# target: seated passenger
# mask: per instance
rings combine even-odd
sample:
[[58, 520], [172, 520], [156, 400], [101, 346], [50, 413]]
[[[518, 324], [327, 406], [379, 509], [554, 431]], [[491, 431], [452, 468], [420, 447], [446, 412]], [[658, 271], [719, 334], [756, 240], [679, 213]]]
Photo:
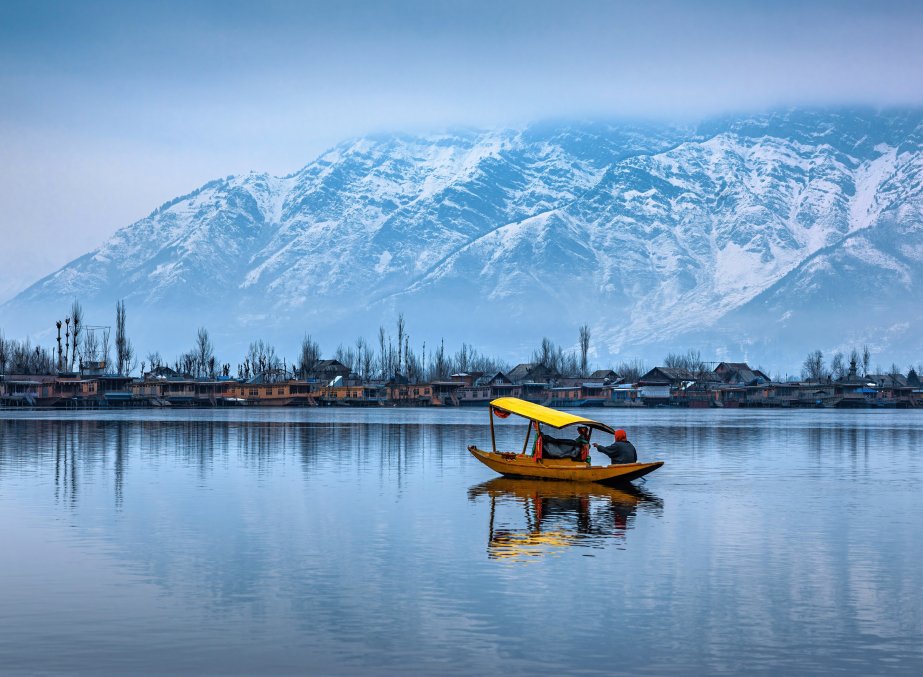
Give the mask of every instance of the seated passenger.
[[594, 443], [593, 446], [599, 451], [609, 456], [611, 464], [637, 463], [637, 453], [635, 448], [631, 442], [627, 440], [627, 436], [625, 431], [620, 429], [615, 431], [615, 441], [612, 445], [606, 446], [602, 446]]
[[584, 426], [580, 426], [577, 428], [578, 436], [575, 441], [579, 446], [589, 445], [590, 428]]
[[581, 453], [577, 460], [583, 460], [589, 465], [591, 462], [589, 452], [589, 445], [590, 431], [589, 427], [584, 426], [580, 426], [577, 428], [578, 436], [575, 442], [579, 447]]
[[581, 446], [573, 440], [569, 439], [556, 438], [546, 434], [542, 434], [542, 455], [547, 458], [554, 458], [559, 459], [568, 458], [579, 459], [581, 454]]

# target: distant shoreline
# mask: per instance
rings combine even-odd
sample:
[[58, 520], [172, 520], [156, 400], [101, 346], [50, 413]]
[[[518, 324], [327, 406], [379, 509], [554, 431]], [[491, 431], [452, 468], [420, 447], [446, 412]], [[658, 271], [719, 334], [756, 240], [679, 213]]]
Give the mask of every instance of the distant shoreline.
[[[331, 405], [285, 407], [255, 404], [242, 406], [162, 406], [140, 405], [117, 407], [72, 407], [0, 405], [0, 415], [9, 412], [70, 413], [117, 413], [158, 411], [165, 412], [186, 412], [193, 411], [206, 412], [229, 411], [309, 411], [313, 412], [326, 411], [459, 411], [479, 412], [484, 408], [470, 405], [462, 406], [390, 405], [371, 406]], [[575, 407], [555, 407], [562, 410], [577, 411], [637, 412], [668, 411], [674, 412], [737, 411], [748, 413], [759, 411], [789, 411], [793, 412], [816, 411], [854, 412], [859, 411], [923, 411], [923, 407], [917, 406], [910, 407], [889, 405], [873, 406], [857, 406], [841, 408], [819, 406], [811, 407], [771, 406], [716, 407], [693, 407], [674, 405], [664, 405], [621, 407], [595, 404]]]

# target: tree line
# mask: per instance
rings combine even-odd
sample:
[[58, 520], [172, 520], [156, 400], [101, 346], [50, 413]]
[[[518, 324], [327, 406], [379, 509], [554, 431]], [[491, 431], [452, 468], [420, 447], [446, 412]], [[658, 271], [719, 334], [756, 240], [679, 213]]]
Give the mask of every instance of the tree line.
[[[856, 378], [864, 378], [874, 374], [893, 376], [903, 376], [904, 372], [894, 361], [885, 371], [880, 364], [872, 368], [871, 361], [872, 355], [868, 346], [864, 345], [861, 349], [852, 348], [848, 356], [840, 351], [834, 353], [828, 365], [825, 361], [823, 352], [818, 349], [809, 353], [802, 364], [801, 376], [803, 380], [813, 382], [823, 382], [843, 380], [853, 373]], [[923, 363], [915, 365], [909, 365], [907, 369], [907, 376], [923, 374]]]
[[[55, 322], [57, 337], [51, 350], [24, 340], [5, 339], [0, 329], [0, 372], [33, 375], [81, 371], [87, 368], [112, 374], [132, 375], [139, 366], [142, 374], [166, 367], [197, 378], [236, 377], [244, 380], [267, 372], [283, 378], [306, 378], [314, 373], [322, 358], [321, 345], [307, 333], [292, 360], [284, 356], [272, 344], [261, 339], [251, 342], [242, 358], [233, 363], [218, 361], [208, 328], [198, 327], [193, 347], [168, 361], [155, 350], [139, 360], [126, 328], [126, 305], [121, 300], [116, 303], [114, 340], [110, 341], [110, 326], [94, 327], [86, 325], [81, 304], [75, 299], [65, 317]], [[332, 356], [363, 380], [385, 380], [398, 376], [417, 382], [449, 379], [452, 373], [477, 372], [493, 374], [499, 371], [508, 372], [512, 366], [506, 361], [480, 352], [476, 347], [464, 342], [454, 353], [447, 351], [444, 340], [433, 346], [413, 344], [405, 316], [399, 312], [392, 332], [380, 325], [374, 343], [359, 335], [351, 344], [338, 344]], [[528, 361], [562, 377], [589, 377], [590, 328], [584, 324], [578, 328], [576, 349], [568, 350], [545, 336], [531, 354]], [[852, 366], [860, 377], [871, 373], [871, 353], [867, 345], [848, 353], [835, 352], [828, 365], [821, 350], [810, 352], [802, 365], [801, 379], [818, 382], [845, 378]], [[683, 353], [668, 353], [662, 366], [685, 370], [698, 380], [710, 372], [713, 364], [702, 359], [700, 350], [690, 349]], [[643, 360], [633, 359], [614, 364], [610, 369], [629, 382], [636, 382], [646, 371]], [[776, 381], [797, 380], [791, 376], [776, 376]], [[889, 373], [901, 374], [896, 364], [892, 364]], [[923, 365], [917, 365], [916, 373], [923, 373]]]

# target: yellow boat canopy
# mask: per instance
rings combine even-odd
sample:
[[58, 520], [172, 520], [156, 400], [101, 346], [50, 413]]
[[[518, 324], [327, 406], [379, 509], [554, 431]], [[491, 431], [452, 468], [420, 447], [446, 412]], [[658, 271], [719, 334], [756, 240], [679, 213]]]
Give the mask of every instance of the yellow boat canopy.
[[614, 429], [605, 424], [583, 417], [563, 412], [517, 398], [511, 397], [502, 397], [491, 401], [492, 412], [497, 411], [510, 413], [560, 429], [570, 425], [580, 424], [614, 434]]

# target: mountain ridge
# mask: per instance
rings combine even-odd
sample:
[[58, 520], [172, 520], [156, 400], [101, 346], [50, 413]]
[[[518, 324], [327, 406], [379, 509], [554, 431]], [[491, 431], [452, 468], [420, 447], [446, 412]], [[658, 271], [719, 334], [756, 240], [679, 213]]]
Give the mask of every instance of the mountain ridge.
[[[344, 141], [287, 177], [256, 173], [213, 180], [118, 231], [98, 248], [46, 276], [0, 307], [1, 315], [35, 328], [42, 312], [48, 327], [77, 295], [95, 315], [124, 297], [151, 343], [173, 344], [161, 327], [165, 318], [189, 316], [191, 322], [211, 323], [215, 334], [238, 343], [262, 336], [293, 343], [305, 330], [336, 342], [363, 332], [367, 337], [401, 310], [418, 323], [415, 339], [435, 341], [442, 335], [514, 356], [548, 335], [560, 342], [574, 342], [578, 324], [591, 324], [597, 356], [647, 355], [699, 341], [702, 349], [733, 359], [749, 346], [788, 342], [766, 358], [787, 362], [808, 349], [836, 345], [832, 339], [816, 346], [817, 334], [785, 337], [767, 329], [745, 331], [756, 300], [791, 275], [808, 275], [803, 265], [823, 249], [845, 247], [854, 233], [890, 222], [907, 225], [923, 223], [923, 113], [919, 110], [801, 109], [705, 121], [695, 126], [660, 123], [540, 123], [519, 129], [455, 131], [426, 136], [380, 135]], [[919, 340], [907, 334], [881, 346], [911, 360], [923, 352]], [[901, 256], [912, 272], [903, 296], [917, 295], [923, 249]], [[871, 246], [879, 263], [862, 269], [865, 276], [887, 273], [880, 242]], [[916, 231], [884, 228], [891, 238], [913, 238]], [[777, 295], [771, 306], [781, 316], [786, 301]], [[876, 327], [870, 324], [861, 337], [872, 344]], [[822, 309], [824, 292], [814, 302]]]

